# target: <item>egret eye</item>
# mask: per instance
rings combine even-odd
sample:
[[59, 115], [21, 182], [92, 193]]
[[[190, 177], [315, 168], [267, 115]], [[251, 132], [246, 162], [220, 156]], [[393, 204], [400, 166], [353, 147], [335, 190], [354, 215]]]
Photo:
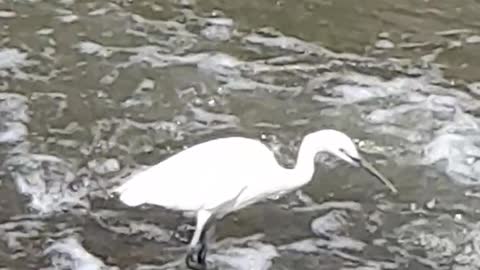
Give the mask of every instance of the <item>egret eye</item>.
[[352, 157], [352, 156], [348, 154], [348, 153], [344, 148], [340, 148], [339, 151], [344, 154], [350, 158], [355, 159], [353, 158]]

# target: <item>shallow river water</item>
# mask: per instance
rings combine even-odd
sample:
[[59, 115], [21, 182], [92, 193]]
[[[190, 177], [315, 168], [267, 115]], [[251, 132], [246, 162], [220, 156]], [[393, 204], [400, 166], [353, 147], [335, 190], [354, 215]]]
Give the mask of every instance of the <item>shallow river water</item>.
[[258, 1], [144, 0], [76, 1], [0, 0], [0, 269], [186, 269], [183, 260], [186, 246], [171, 234], [193, 220], [157, 207], [128, 208], [104, 192], [122, 182], [128, 175], [160, 161], [192, 144], [232, 134], [257, 138], [269, 145], [284, 166], [293, 166], [300, 141], [306, 133], [323, 128], [339, 128], [355, 138], [362, 152], [399, 187], [400, 195], [394, 196], [368, 175], [330, 157], [323, 157], [312, 182], [300, 190], [277, 200], [268, 200], [228, 216], [218, 224], [218, 237], [208, 260], [214, 269], [362, 269], [448, 269], [463, 270], [480, 269], [480, 79], [480, 1], [466, 1]]

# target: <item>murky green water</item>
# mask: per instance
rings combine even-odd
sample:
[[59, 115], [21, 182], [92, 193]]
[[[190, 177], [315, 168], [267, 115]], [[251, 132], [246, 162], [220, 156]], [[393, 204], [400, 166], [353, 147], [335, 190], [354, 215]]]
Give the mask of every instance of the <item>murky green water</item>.
[[312, 182], [301, 190], [275, 201], [266, 201], [227, 217], [218, 224], [218, 242], [213, 248], [209, 264], [219, 269], [476, 269], [480, 268], [479, 180], [480, 176], [479, 65], [480, 40], [479, 1], [220, 1], [0, 1], [0, 236], [0, 269], [183, 269], [185, 245], [170, 236], [178, 226], [192, 221], [176, 213], [156, 207], [129, 208], [106, 196], [101, 187], [116, 187], [130, 173], [156, 163], [192, 144], [232, 134], [260, 138], [273, 149], [282, 165], [293, 166], [300, 141], [307, 132], [323, 128], [338, 128], [356, 138], [363, 153], [394, 181], [402, 194], [394, 197], [368, 175], [330, 157], [323, 157]]

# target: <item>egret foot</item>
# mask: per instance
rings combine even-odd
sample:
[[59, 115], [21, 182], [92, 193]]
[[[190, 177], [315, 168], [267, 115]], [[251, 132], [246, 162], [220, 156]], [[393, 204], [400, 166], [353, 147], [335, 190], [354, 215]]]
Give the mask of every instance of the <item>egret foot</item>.
[[199, 251], [197, 255], [197, 261], [202, 264], [206, 264], [207, 247], [206, 244], [202, 244]]
[[206, 249], [205, 245], [201, 244], [199, 244], [192, 248], [189, 248], [185, 261], [188, 268], [194, 270], [205, 270], [207, 269], [206, 258]]

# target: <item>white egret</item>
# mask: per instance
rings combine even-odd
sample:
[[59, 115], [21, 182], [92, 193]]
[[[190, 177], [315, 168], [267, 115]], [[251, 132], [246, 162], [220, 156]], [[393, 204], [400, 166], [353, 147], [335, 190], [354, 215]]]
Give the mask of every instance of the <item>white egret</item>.
[[231, 137], [212, 140], [191, 147], [133, 176], [126, 182], [115, 190], [122, 202], [129, 206], [137, 206], [143, 204], [152, 204], [175, 210], [193, 212], [196, 216], [196, 225], [194, 233], [190, 241], [186, 261], [187, 266], [192, 269], [205, 269], [207, 247], [206, 236], [214, 227], [214, 220], [221, 218], [229, 213], [252, 204], [268, 197], [281, 195], [301, 187], [310, 181], [314, 172], [314, 160], [317, 153], [322, 152], [330, 153], [357, 167], [362, 167], [385, 184], [393, 193], [397, 193], [397, 189], [388, 179], [383, 176], [359, 154], [354, 143], [348, 136], [341, 132], [329, 129], [317, 131], [309, 134], [303, 139], [299, 150], [296, 165], [292, 170], [279, 165], [273, 153], [263, 144], [257, 140], [240, 137]]

